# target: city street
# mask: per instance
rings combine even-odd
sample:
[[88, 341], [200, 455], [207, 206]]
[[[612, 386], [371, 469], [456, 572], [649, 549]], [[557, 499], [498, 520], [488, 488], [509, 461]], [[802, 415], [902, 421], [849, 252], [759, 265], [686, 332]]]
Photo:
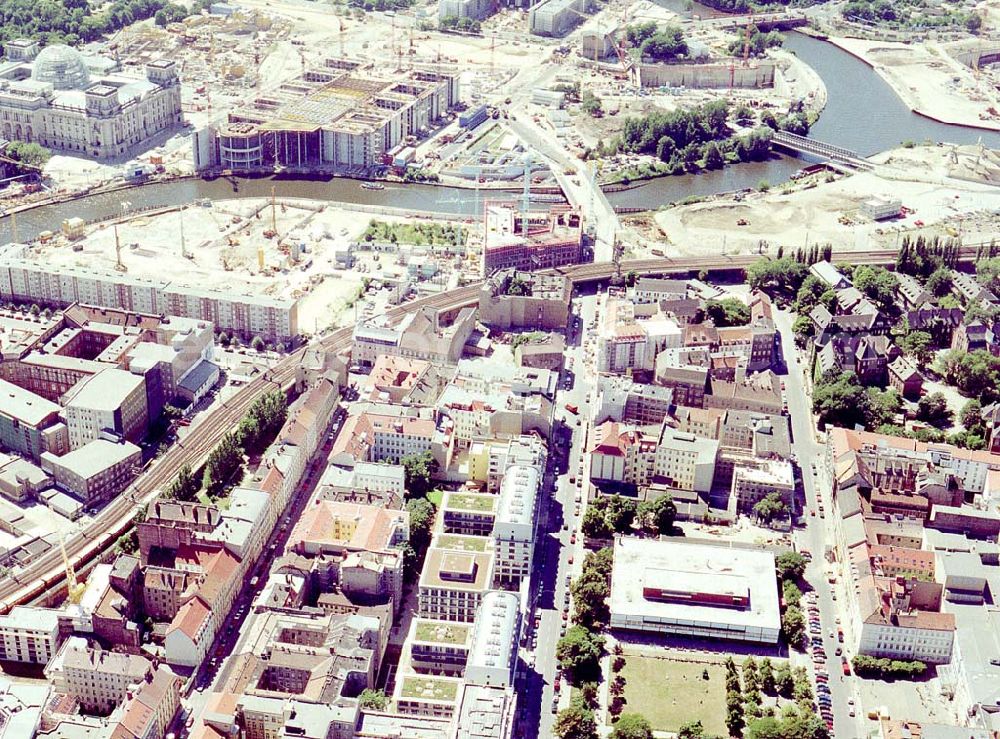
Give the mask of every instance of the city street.
[[[589, 418], [592, 383], [584, 380], [594, 375], [583, 370], [582, 330], [593, 316], [596, 300], [590, 296], [574, 300], [574, 309], [584, 315], [567, 333], [566, 364], [572, 363], [572, 369], [562, 373], [556, 399], [556, 417], [562, 421], [553, 435], [556, 440], [550, 450], [550, 474], [546, 476], [546, 491], [551, 491], [554, 476], [555, 492], [544, 499], [540, 519], [538, 551], [535, 556], [535, 576], [532, 593], [537, 596], [537, 606], [530, 618], [540, 618], [535, 640], [534, 667], [527, 668], [524, 691], [519, 690], [519, 700], [525, 738], [551, 738], [555, 715], [552, 709], [554, 697], [562, 708], [568, 704], [569, 685], [561, 681], [559, 693], [554, 690], [557, 673], [556, 645], [568, 620], [563, 619], [563, 609], [570, 609], [567, 593], [568, 579], [579, 565], [581, 556], [569, 542], [580, 519], [576, 514], [576, 495], [582, 488], [570, 479], [580, 482], [579, 467], [584, 451], [585, 419]], [[578, 415], [566, 410], [566, 404], [578, 406]], [[572, 377], [572, 387], [567, 390], [565, 380]], [[568, 447], [562, 444], [566, 438], [570, 439]]]
[[[806, 580], [816, 592], [820, 618], [820, 634], [827, 657], [825, 670], [829, 675], [835, 736], [853, 738], [865, 736], [864, 716], [854, 675], [844, 676], [836, 649], [841, 645], [837, 638], [838, 616], [846, 625], [847, 617], [840, 615], [843, 601], [835, 601], [833, 590], [827, 581], [825, 553], [827, 543], [833, 536], [827, 532], [827, 522], [832, 514], [829, 484], [822, 472], [825, 446], [817, 441], [810, 400], [803, 375], [807, 365], [796, 361], [798, 356], [791, 327], [795, 316], [783, 311], [775, 311], [774, 318], [781, 337], [783, 355], [787, 364], [786, 394], [792, 430], [792, 450], [801, 468], [806, 508], [816, 512], [816, 516], [804, 511], [805, 528], [796, 532], [799, 548], [809, 550], [813, 557], [806, 570]], [[856, 701], [856, 717], [850, 717], [849, 699]], [[822, 501], [825, 512], [821, 517], [817, 505]]]

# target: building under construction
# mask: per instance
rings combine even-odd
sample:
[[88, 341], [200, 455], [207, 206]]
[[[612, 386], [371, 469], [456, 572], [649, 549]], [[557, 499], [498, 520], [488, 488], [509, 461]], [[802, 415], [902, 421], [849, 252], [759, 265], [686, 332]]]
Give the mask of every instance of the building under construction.
[[529, 211], [509, 202], [487, 201], [484, 210], [485, 235], [483, 248], [482, 271], [485, 278], [502, 269], [529, 271], [551, 268], [583, 262], [586, 254], [583, 242], [582, 214], [564, 204], [555, 205], [547, 211]]
[[226, 122], [193, 133], [194, 162], [197, 170], [215, 167], [235, 170], [271, 167], [348, 166], [369, 166], [382, 163], [386, 155], [411, 137], [430, 130], [459, 100], [458, 72], [426, 64], [382, 77], [371, 63], [329, 57], [319, 67], [309, 69], [300, 77], [254, 99], [250, 105], [230, 113]]

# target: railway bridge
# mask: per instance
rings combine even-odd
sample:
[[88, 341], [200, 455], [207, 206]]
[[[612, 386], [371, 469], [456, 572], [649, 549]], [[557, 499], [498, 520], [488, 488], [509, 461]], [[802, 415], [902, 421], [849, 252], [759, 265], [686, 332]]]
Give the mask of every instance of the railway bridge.
[[785, 131], [776, 131], [771, 142], [773, 146], [798, 154], [805, 154], [825, 159], [830, 165], [846, 171], [869, 171], [873, 169], [874, 165], [853, 151], [814, 139]]

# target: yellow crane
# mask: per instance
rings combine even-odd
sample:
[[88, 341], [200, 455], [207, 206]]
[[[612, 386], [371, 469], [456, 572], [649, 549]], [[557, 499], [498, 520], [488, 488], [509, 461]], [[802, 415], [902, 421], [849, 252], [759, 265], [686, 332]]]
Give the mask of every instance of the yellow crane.
[[76, 574], [67, 554], [63, 537], [60, 531], [59, 538], [60, 548], [64, 564], [67, 584], [67, 598], [70, 602], [75, 604], [79, 603], [85, 590], [85, 585], [77, 581]]

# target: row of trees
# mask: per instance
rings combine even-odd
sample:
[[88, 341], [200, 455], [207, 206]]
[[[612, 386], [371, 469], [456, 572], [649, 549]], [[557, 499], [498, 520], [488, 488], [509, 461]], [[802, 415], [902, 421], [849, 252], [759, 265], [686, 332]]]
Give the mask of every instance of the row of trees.
[[609, 538], [615, 533], [632, 533], [635, 526], [648, 533], [655, 535], [671, 533], [676, 515], [676, 506], [669, 495], [637, 503], [634, 499], [616, 495], [598, 496], [589, 503], [581, 524], [581, 529], [584, 535], [591, 538]]
[[[556, 656], [560, 669], [578, 690], [569, 707], [557, 715], [553, 730], [558, 739], [598, 739], [597, 728], [593, 710], [597, 702], [597, 689], [601, 676], [600, 660], [604, 652], [605, 640], [600, 632], [609, 620], [607, 600], [610, 594], [610, 581], [614, 550], [608, 547], [586, 554], [581, 574], [570, 586], [574, 602], [573, 624], [556, 645]], [[626, 721], [623, 732], [632, 724]]]
[[[211, 498], [219, 496], [223, 490], [243, 469], [244, 454], [258, 454], [272, 442], [287, 418], [287, 398], [279, 389], [266, 393], [254, 402], [235, 430], [226, 434], [209, 455], [203, 471], [201, 486]], [[176, 494], [195, 496], [199, 490], [192, 490], [193, 484], [183, 469], [172, 485]]]
[[[450, 15], [440, 20], [440, 28], [443, 30], [455, 30], [470, 33], [480, 33], [481, 29], [481, 21], [465, 16], [461, 17]], [[408, 5], [408, 3], [403, 3], [402, 6]]]
[[894, 660], [887, 658], [878, 658], [865, 655], [856, 655], [851, 662], [856, 674], [861, 677], [869, 677], [881, 679], [910, 678], [916, 677], [924, 673], [927, 668], [926, 663], [919, 661]]

